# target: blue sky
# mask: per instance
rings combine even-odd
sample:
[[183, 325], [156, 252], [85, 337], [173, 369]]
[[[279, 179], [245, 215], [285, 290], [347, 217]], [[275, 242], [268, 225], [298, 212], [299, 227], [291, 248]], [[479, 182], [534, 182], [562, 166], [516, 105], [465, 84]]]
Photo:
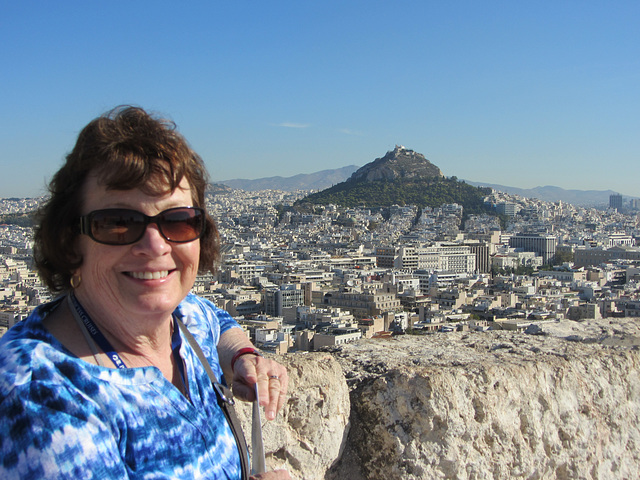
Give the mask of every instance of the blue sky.
[[449, 176], [526, 188], [553, 184], [567, 189], [615, 190], [625, 195], [640, 196], [640, 2], [634, 1], [365, 1], [130, 1], [4, 1], [0, 6], [0, 89], [0, 197], [39, 195], [87, 122], [118, 104], [136, 104], [171, 118], [205, 161], [213, 181], [306, 173], [354, 164], [362, 166], [401, 144], [423, 154]]

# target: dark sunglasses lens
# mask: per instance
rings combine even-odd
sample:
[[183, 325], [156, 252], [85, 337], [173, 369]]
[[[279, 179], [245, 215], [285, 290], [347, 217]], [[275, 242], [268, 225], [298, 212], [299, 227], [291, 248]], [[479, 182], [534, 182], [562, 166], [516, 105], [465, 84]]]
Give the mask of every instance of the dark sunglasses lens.
[[200, 237], [203, 231], [204, 223], [204, 215], [200, 209], [188, 208], [176, 208], [162, 213], [159, 221], [159, 225], [161, 232], [166, 239], [173, 242], [189, 242], [195, 240]]
[[138, 240], [146, 227], [146, 223], [144, 217], [138, 212], [130, 210], [120, 210], [115, 209], [96, 212], [91, 218], [91, 234], [96, 241], [108, 244], [121, 245], [132, 243]]

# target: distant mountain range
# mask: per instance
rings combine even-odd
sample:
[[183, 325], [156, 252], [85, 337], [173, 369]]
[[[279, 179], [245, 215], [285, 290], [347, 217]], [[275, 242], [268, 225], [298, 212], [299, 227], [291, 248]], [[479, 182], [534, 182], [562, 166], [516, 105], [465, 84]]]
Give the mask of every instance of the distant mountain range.
[[543, 201], [552, 202], [556, 202], [560, 201], [575, 205], [592, 207], [597, 206], [608, 206], [610, 195], [618, 193], [611, 190], [602, 191], [592, 190], [567, 190], [554, 186], [540, 186], [530, 189], [525, 189], [495, 184], [490, 184], [481, 182], [465, 181], [474, 186], [490, 187], [496, 190], [510, 194], [518, 195], [527, 198], [536, 198]]
[[304, 190], [322, 190], [338, 183], [342, 182], [351, 176], [360, 167], [353, 165], [342, 167], [343, 168], [325, 170], [309, 174], [299, 174], [289, 177], [276, 176], [257, 179], [253, 180], [239, 179], [226, 180], [218, 182], [233, 188], [249, 191], [265, 190], [270, 189], [287, 191]]
[[[413, 175], [411, 168], [418, 168], [423, 175], [439, 176], [443, 175], [439, 168], [428, 161], [422, 155], [399, 146], [392, 152], [362, 167], [352, 165], [336, 169], [330, 169], [308, 174], [299, 174], [289, 177], [278, 176], [255, 179], [235, 179], [219, 181], [218, 183], [232, 188], [253, 191], [270, 189], [287, 191], [302, 190], [313, 190], [322, 191], [347, 180], [351, 178], [367, 178], [371, 180], [382, 171], [381, 165], [388, 169], [394, 169], [393, 165], [394, 159], [401, 158], [404, 169], [400, 174], [404, 176]], [[576, 205], [601, 207], [609, 205], [609, 196], [617, 192], [610, 190], [601, 191], [593, 190], [568, 190], [555, 186], [541, 186], [529, 189], [465, 180], [471, 186], [489, 187], [510, 194], [518, 195], [527, 198], [536, 198], [543, 201], [554, 202], [560, 201]], [[625, 201], [629, 198], [625, 196]]]

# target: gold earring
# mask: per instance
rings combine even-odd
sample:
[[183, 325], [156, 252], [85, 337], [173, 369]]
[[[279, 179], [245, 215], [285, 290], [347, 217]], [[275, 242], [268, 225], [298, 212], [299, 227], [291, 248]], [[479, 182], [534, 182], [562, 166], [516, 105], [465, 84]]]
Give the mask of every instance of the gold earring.
[[81, 277], [79, 274], [75, 274], [71, 277], [70, 282], [70, 284], [73, 289], [75, 289], [79, 287], [81, 283]]

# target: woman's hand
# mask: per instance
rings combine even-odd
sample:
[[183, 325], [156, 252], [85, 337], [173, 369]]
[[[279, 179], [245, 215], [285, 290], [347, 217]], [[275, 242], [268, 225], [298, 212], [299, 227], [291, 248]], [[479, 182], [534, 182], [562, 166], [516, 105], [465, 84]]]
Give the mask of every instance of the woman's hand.
[[[232, 388], [235, 396], [247, 401], [253, 401], [255, 397], [254, 385], [257, 381], [259, 396], [259, 404], [265, 408], [265, 415], [268, 420], [274, 420], [277, 412], [281, 409], [285, 402], [288, 384], [288, 374], [284, 366], [272, 360], [251, 354], [246, 354], [241, 356], [236, 360], [233, 371]], [[257, 477], [260, 478], [269, 478], [277, 479], [290, 477]]]
[[286, 470], [277, 470], [273, 471], [255, 475], [250, 477], [250, 480], [290, 480], [291, 478], [289, 474]]
[[231, 384], [234, 395], [242, 400], [255, 401], [255, 384], [258, 383], [259, 402], [265, 409], [265, 415], [268, 420], [273, 420], [284, 404], [288, 385], [288, 375], [284, 366], [272, 360], [248, 353], [238, 356], [236, 355], [244, 349], [253, 351], [254, 347], [243, 331], [239, 328], [230, 328], [221, 335], [218, 347], [220, 362], [227, 380], [231, 379]]

